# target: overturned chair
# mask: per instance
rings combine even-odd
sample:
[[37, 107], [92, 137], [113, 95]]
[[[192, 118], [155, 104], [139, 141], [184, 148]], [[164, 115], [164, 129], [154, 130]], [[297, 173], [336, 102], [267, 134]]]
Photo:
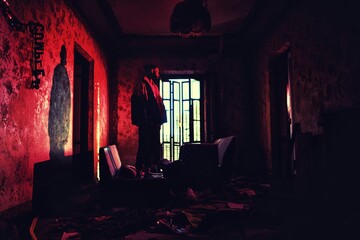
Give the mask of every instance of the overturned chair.
[[116, 145], [110, 145], [99, 148], [100, 164], [100, 187], [102, 195], [102, 199], [108, 204], [120, 206], [130, 206], [128, 205], [144, 207], [161, 207], [167, 204], [170, 198], [169, 187], [166, 178], [161, 177], [147, 178], [136, 178], [135, 170], [134, 166], [126, 165], [122, 164]]

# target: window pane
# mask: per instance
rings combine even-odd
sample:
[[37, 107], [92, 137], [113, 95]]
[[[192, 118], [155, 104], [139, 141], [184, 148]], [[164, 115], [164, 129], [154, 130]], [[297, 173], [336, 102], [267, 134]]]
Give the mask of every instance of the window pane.
[[193, 103], [193, 120], [200, 120], [200, 101], [198, 100], [194, 100]]
[[[168, 120], [168, 122], [163, 124], [162, 126], [163, 134], [163, 142], [170, 142], [170, 123]], [[170, 111], [166, 111], [167, 113], [167, 119], [170, 119]]]
[[174, 82], [174, 97], [173, 95], [174, 99], [175, 100], [179, 100], [180, 96], [180, 88], [179, 83]]
[[180, 102], [176, 101], [174, 103], [174, 141], [177, 143], [179, 143], [180, 139], [180, 131], [179, 133], [180, 125], [180, 120], [181, 122], [180, 115], [180, 108], [179, 103]]
[[170, 147], [170, 143], [164, 143], [163, 146], [163, 157], [166, 159], [171, 159]]
[[162, 144], [164, 141], [163, 134], [164, 134], [163, 130], [164, 132], [163, 128], [163, 124], [160, 129], [161, 129], [160, 132], [160, 143]]
[[177, 145], [175, 145], [174, 148], [174, 160], [179, 160], [180, 147]]
[[161, 92], [162, 92], [162, 97], [165, 99], [170, 99], [170, 82], [163, 82], [162, 86], [161, 84], [160, 87], [163, 86], [163, 88]]
[[170, 100], [165, 100], [163, 101], [165, 106], [167, 119], [168, 121], [162, 125], [161, 130], [163, 134], [161, 134], [161, 138], [160, 141], [161, 143], [165, 142], [169, 142], [170, 140]]
[[183, 84], [183, 100], [185, 100], [189, 99], [189, 84], [190, 83], [186, 82], [184, 83]]
[[170, 111], [170, 100], [163, 100], [163, 101], [166, 111]]
[[194, 99], [200, 99], [200, 81], [193, 79], [191, 79], [191, 98]]
[[189, 101], [183, 101], [183, 111], [189, 111], [190, 110], [190, 106]]
[[184, 111], [183, 114], [183, 130], [184, 138], [184, 142], [190, 142], [190, 115], [188, 111]]
[[199, 142], [201, 141], [200, 126], [200, 121], [195, 121], [193, 122], [194, 130], [194, 142]]

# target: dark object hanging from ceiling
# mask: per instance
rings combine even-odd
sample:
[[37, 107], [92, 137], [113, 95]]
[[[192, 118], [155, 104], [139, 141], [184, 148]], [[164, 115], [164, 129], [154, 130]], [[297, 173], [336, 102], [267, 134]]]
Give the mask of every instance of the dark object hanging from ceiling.
[[209, 31], [211, 27], [211, 22], [210, 15], [206, 7], [203, 6], [203, 0], [184, 0], [177, 4], [174, 9], [170, 19], [170, 28], [171, 32], [178, 34], [183, 37], [197, 36]]

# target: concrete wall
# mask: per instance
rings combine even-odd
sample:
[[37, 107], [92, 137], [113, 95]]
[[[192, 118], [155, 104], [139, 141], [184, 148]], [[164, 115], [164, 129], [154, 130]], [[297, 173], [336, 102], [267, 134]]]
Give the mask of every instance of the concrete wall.
[[[62, 0], [49, 1], [41, 0], [31, 0], [20, 1], [14, 0], [9, 2], [11, 10], [18, 19], [25, 23], [29, 21], [39, 22], [44, 25], [44, 53], [42, 57], [42, 66], [45, 71], [45, 77], [41, 79], [39, 90], [29, 88], [31, 73], [30, 63], [32, 44], [29, 32], [20, 32], [12, 29], [6, 21], [4, 16], [0, 13], [0, 152], [0, 211], [25, 202], [31, 199], [32, 193], [32, 180], [34, 163], [49, 160], [50, 142], [50, 135], [61, 142], [65, 156], [72, 156], [72, 120], [74, 61], [74, 48], [75, 42], [88, 53], [94, 62], [94, 140], [94, 150], [98, 149], [99, 145], [106, 145], [108, 137], [108, 111], [107, 74], [106, 59], [104, 54], [92, 36], [69, 8]], [[50, 108], [51, 104], [57, 105], [63, 114], [55, 113], [56, 117], [60, 121], [61, 127], [54, 127], [55, 122], [50, 119], [51, 115]], [[59, 71], [60, 53], [63, 44], [67, 51], [67, 63]], [[53, 82], [59, 80], [63, 81], [62, 91], [52, 91]], [[70, 99], [65, 98], [70, 95]]]
[[303, 132], [308, 132], [312, 134], [320, 134], [324, 131], [320, 123], [322, 114], [350, 107], [359, 106], [360, 100], [360, 47], [359, 43], [360, 39], [359, 17], [354, 1], [328, 1], [324, 2], [312, 1], [299, 1], [290, 15], [286, 16], [281, 23], [269, 37], [265, 39], [257, 51], [253, 62], [256, 88], [255, 93], [255, 109], [259, 110], [257, 114], [258, 137], [259, 143], [266, 153], [268, 169], [271, 173], [271, 136], [270, 113], [269, 68], [268, 69], [270, 59], [287, 49], [291, 50], [291, 64], [290, 68], [293, 94], [294, 122], [299, 122]]

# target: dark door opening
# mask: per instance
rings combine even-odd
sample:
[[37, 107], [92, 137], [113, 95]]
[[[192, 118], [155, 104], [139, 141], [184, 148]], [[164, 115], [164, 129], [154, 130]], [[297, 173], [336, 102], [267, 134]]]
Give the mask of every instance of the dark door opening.
[[291, 153], [290, 148], [291, 136], [293, 127], [292, 122], [291, 93], [289, 72], [290, 52], [287, 51], [273, 58], [270, 62], [269, 70], [270, 72], [270, 106], [271, 128], [271, 138], [272, 160], [272, 174], [274, 178], [280, 180], [284, 183], [289, 182], [290, 179], [294, 171], [294, 164], [293, 159], [289, 153]]
[[93, 77], [93, 63], [91, 59], [83, 49], [79, 46], [75, 44], [74, 55], [74, 74], [73, 119], [73, 169], [75, 178], [81, 182], [88, 182], [94, 180], [94, 168], [93, 145]]

